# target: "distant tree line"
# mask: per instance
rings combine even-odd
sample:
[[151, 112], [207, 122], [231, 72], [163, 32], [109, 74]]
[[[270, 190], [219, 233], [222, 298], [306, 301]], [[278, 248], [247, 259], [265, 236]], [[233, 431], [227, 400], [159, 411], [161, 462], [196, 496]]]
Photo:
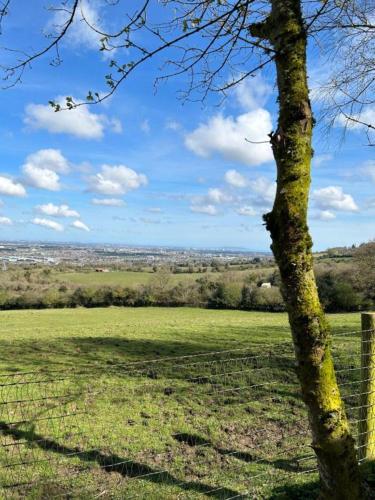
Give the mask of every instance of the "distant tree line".
[[[76, 285], [72, 283], [61, 283], [50, 269], [13, 269], [12, 272], [2, 274], [0, 288], [0, 309], [7, 310], [15, 309], [46, 308], [103, 307], [115, 306], [132, 307], [150, 306], [169, 307], [189, 306], [216, 309], [232, 309], [283, 312], [285, 308], [279, 289], [281, 279], [275, 268], [259, 268], [255, 266], [250, 273], [239, 274], [234, 270], [223, 269], [212, 274], [213, 266], [211, 262], [210, 273], [203, 273], [199, 277], [183, 280], [177, 283], [171, 278], [176, 272], [173, 266], [157, 266], [150, 275], [151, 279], [147, 285], [121, 286], [114, 285], [102, 286]], [[351, 249], [353, 253], [350, 261], [330, 258], [317, 264], [316, 271], [319, 295], [327, 312], [341, 312], [371, 309], [375, 307], [375, 242]], [[272, 288], [263, 288], [259, 285], [268, 281]]]
[[364, 310], [374, 308], [375, 304], [375, 242], [371, 242], [352, 249], [352, 258], [350, 263], [345, 265], [341, 262], [334, 262], [329, 265], [317, 267], [317, 282], [320, 296], [322, 303], [327, 311], [332, 312]]
[[172, 286], [166, 281], [163, 284], [158, 272], [153, 281], [148, 285], [130, 287], [114, 286], [79, 286], [75, 288], [70, 288], [65, 285], [59, 287], [42, 290], [32, 289], [24, 291], [0, 291], [0, 309], [4, 310], [19, 309], [65, 308], [84, 307], [107, 307], [111, 306], [142, 307], [150, 306], [171, 307], [188, 306], [221, 309], [235, 309], [273, 311], [284, 311], [284, 306], [278, 287], [273, 287], [269, 289], [257, 287], [257, 284], [240, 283], [223, 278], [216, 281], [208, 278], [202, 278], [192, 282], [181, 282]]

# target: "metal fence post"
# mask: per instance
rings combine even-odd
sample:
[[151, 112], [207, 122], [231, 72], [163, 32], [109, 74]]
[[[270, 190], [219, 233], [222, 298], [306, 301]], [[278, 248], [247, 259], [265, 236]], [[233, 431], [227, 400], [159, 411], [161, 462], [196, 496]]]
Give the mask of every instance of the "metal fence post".
[[375, 459], [375, 313], [361, 313], [362, 330], [361, 351], [361, 373], [360, 396], [359, 429], [359, 437], [358, 441], [359, 449], [359, 460], [367, 459], [371, 460]]

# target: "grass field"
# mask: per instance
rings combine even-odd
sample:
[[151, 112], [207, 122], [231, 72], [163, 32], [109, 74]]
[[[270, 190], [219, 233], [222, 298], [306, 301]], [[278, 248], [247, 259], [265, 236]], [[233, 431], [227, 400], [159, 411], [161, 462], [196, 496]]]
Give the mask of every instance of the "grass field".
[[[53, 275], [57, 280], [66, 283], [72, 283], [77, 285], [100, 286], [127, 286], [146, 285], [155, 277], [155, 273], [151, 272], [113, 271], [105, 273], [92, 271], [86, 272], [73, 271], [75, 272], [60, 272]], [[205, 277], [209, 277], [213, 279], [218, 279], [222, 273], [217, 273], [208, 272], [206, 273], [187, 273], [171, 274], [169, 282], [172, 286], [180, 282], [184, 283], [194, 281], [199, 278]], [[241, 271], [236, 270], [230, 272], [237, 279], [242, 282], [246, 276], [260, 271], [256, 269]], [[266, 273], [272, 271], [272, 269], [265, 268], [261, 270]]]
[[[310, 472], [315, 466], [308, 444], [305, 413], [299, 397], [286, 315], [250, 312], [191, 309], [111, 308], [0, 312], [1, 385], [1, 481], [9, 498], [140, 498], [144, 499], [263, 498], [314, 498], [316, 474]], [[339, 365], [353, 369], [340, 378], [354, 383], [358, 373], [352, 368], [358, 366], [358, 337], [349, 335], [337, 339]], [[359, 329], [360, 314], [338, 314], [329, 317], [335, 334]]]
[[[3, 370], [19, 370], [39, 368], [66, 367], [84, 362], [94, 363], [121, 362], [128, 360], [142, 360], [152, 357], [177, 356], [208, 351], [245, 347], [254, 342], [265, 342], [270, 344], [288, 339], [290, 335], [286, 315], [282, 313], [207, 310], [195, 308], [121, 308], [93, 309], [77, 308], [79, 309], [8, 311], [0, 311], [0, 332], [1, 366]], [[360, 329], [360, 314], [334, 314], [329, 317], [334, 332], [339, 332]]]

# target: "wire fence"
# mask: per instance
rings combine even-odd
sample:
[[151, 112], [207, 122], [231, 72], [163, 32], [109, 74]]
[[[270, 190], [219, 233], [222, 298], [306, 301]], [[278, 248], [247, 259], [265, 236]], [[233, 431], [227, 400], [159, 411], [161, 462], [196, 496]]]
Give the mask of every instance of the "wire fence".
[[[218, 498], [222, 499], [247, 498], [277, 498], [280, 493], [298, 496], [298, 489], [314, 492], [317, 485], [317, 465], [310, 444], [306, 413], [300, 397], [292, 343], [288, 340], [274, 345], [254, 343], [245, 348], [115, 364], [110, 366], [83, 365], [67, 370], [43, 370], [0, 374], [0, 470], [1, 498], [164, 498]], [[355, 436], [359, 438], [357, 427], [361, 417], [361, 331], [353, 331], [335, 335], [333, 345], [338, 381]]]

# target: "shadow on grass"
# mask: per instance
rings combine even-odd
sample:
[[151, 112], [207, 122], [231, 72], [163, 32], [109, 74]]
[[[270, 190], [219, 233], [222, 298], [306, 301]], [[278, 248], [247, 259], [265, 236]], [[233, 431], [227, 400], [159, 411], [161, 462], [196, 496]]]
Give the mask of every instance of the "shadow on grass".
[[167, 394], [187, 394], [187, 381], [190, 396], [193, 392], [198, 399], [203, 393], [219, 404], [233, 405], [255, 398], [258, 400], [272, 397], [274, 403], [282, 404], [287, 399], [295, 404], [299, 398], [299, 393], [296, 389], [296, 378], [291, 344], [286, 343], [267, 346], [251, 344], [246, 348], [239, 347], [228, 351], [221, 347], [215, 351], [205, 343], [182, 342], [171, 340], [126, 339], [122, 337], [110, 336], [106, 337], [72, 337], [56, 339], [52, 342], [29, 340], [20, 340], [13, 343], [2, 341], [0, 345], [3, 360], [18, 360], [16, 366], [13, 361], [4, 367], [4, 372], [44, 371], [65, 370], [82, 378], [93, 377], [96, 381], [105, 376], [116, 377], [120, 383], [122, 378], [151, 379], [165, 380]]
[[77, 362], [84, 365], [93, 366], [108, 367], [135, 362], [148, 362], [152, 360], [161, 360], [165, 358], [176, 358], [186, 356], [202, 355], [202, 362], [206, 359], [205, 357], [217, 352], [228, 351], [227, 356], [239, 357], [253, 354], [262, 355], [266, 359], [286, 354], [293, 360], [292, 344], [287, 343], [279, 344], [271, 341], [269, 345], [252, 343], [250, 338], [247, 343], [239, 342], [234, 345], [218, 341], [217, 343], [193, 342], [184, 341], [135, 338], [128, 339], [120, 336], [100, 336], [96, 337], [70, 337], [39, 341], [36, 339], [11, 341], [0, 341], [0, 347], [2, 354], [2, 358], [5, 362], [17, 360], [18, 366], [9, 362], [9, 369], [16, 370], [21, 370], [25, 367], [39, 369], [77, 366]]
[[[46, 368], [51, 365], [58, 366], [70, 366], [78, 362], [106, 365], [174, 356], [182, 356], [215, 351], [246, 348], [250, 347], [262, 351], [267, 355], [271, 349], [277, 352], [279, 341], [287, 340], [284, 344], [292, 354], [292, 342], [288, 342], [287, 329], [283, 327], [273, 326], [273, 328], [257, 326], [256, 328], [227, 325], [210, 331], [204, 330], [201, 335], [192, 335], [192, 331], [176, 330], [176, 335], [172, 332], [159, 332], [156, 338], [152, 336], [152, 332], [148, 332], [146, 336], [137, 338], [128, 338], [125, 330], [123, 335], [101, 336], [54, 337], [52, 330], [50, 338], [34, 339], [0, 340], [0, 346], [3, 360], [8, 363], [10, 369], [21, 370], [25, 367]], [[17, 366], [12, 365], [16, 359]]]
[[269, 497], [269, 500], [314, 500], [319, 498], [319, 481], [312, 481], [301, 485], [284, 485], [273, 489], [272, 493]]
[[[199, 435], [184, 433], [178, 433], [173, 436], [178, 442], [183, 443], [189, 446], [209, 446], [221, 455], [231, 456], [239, 460], [245, 461], [247, 463], [253, 463], [259, 465], [267, 465], [275, 469], [279, 469], [286, 472], [299, 473], [307, 472], [312, 467], [301, 467], [298, 462], [298, 459], [286, 459], [268, 460], [258, 457], [254, 454], [247, 452], [225, 449], [215, 446], [208, 440]], [[319, 481], [313, 481], [302, 485], [290, 484], [284, 484], [273, 489], [271, 494], [268, 498], [274, 500], [313, 500], [319, 498]]]
[[[235, 404], [256, 393], [258, 399], [274, 396], [280, 400], [299, 398], [296, 392], [295, 362], [293, 357], [291, 344], [286, 343], [267, 346], [251, 344], [246, 348], [225, 349], [221, 348], [214, 351], [206, 344], [163, 340], [131, 339], [112, 337], [73, 337], [56, 339], [52, 342], [29, 340], [13, 342], [0, 342], [0, 349], [3, 359], [13, 361], [2, 370], [11, 372], [36, 371], [72, 370], [71, 373], [95, 378], [107, 375], [118, 378], [129, 377], [143, 379], [163, 379], [178, 382], [187, 382], [196, 394], [206, 393], [214, 398], [221, 398], [223, 404]], [[171, 392], [186, 391], [186, 387], [179, 389], [176, 383]], [[238, 386], [244, 387], [239, 393]], [[273, 384], [270, 391], [269, 381]], [[198, 384], [202, 388], [194, 389]], [[13, 359], [18, 361], [15, 366]]]
[[255, 454], [243, 451], [238, 451], [231, 449], [226, 449], [216, 446], [208, 440], [199, 435], [186, 433], [178, 433], [173, 436], [178, 442], [186, 444], [190, 446], [209, 446], [218, 453], [225, 456], [229, 456], [248, 463], [255, 463], [258, 465], [266, 465], [289, 472], [299, 473], [308, 471], [312, 467], [301, 467], [297, 460], [305, 457], [298, 457], [298, 459], [285, 459], [269, 460], [259, 457]]
[[[25, 440], [29, 442], [30, 446], [36, 446], [41, 449], [69, 457], [77, 457], [83, 462], [96, 462], [102, 470], [109, 473], [115, 472], [126, 478], [137, 478], [155, 483], [176, 486], [183, 490], [202, 493], [213, 498], [222, 499], [235, 497], [241, 498], [237, 491], [222, 487], [213, 487], [205, 484], [192, 481], [181, 481], [165, 470], [159, 471], [147, 465], [116, 455], [109, 455], [96, 450], [90, 451], [83, 451], [78, 448], [73, 448], [65, 446], [51, 439], [42, 436], [31, 430], [26, 431], [12, 427], [4, 422], [0, 422], [0, 430], [3, 435], [12, 437], [18, 440]], [[12, 488], [21, 487], [27, 485], [21, 482], [12, 486]]]

